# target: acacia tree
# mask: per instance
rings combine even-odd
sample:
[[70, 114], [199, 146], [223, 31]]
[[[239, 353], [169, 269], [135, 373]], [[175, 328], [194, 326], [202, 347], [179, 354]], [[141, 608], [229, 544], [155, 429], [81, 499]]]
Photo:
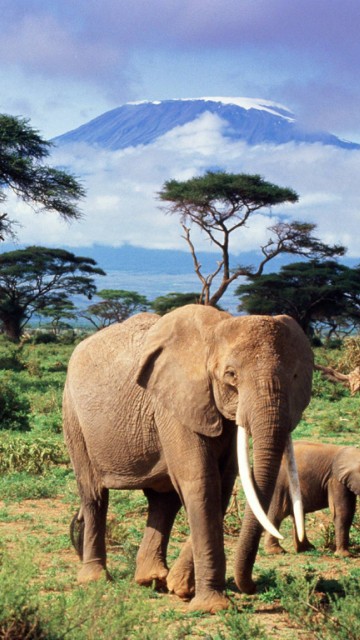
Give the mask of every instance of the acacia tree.
[[290, 264], [283, 266], [278, 273], [270, 273], [257, 278], [248, 277], [249, 282], [238, 286], [234, 294], [240, 297], [239, 311], [245, 311], [250, 314], [287, 314], [293, 317], [309, 336], [313, 335], [315, 323], [328, 326], [328, 336], [341, 328], [345, 330], [350, 330], [360, 325], [360, 267], [353, 269], [330, 260], [322, 261], [315, 260], [308, 262], [302, 262]]
[[198, 303], [199, 298], [199, 294], [190, 292], [189, 293], [175, 292], [171, 292], [163, 296], [160, 296], [154, 299], [151, 304], [151, 308], [158, 314], [162, 316], [171, 311], [184, 305]]
[[95, 266], [96, 262], [90, 258], [76, 256], [72, 253], [64, 250], [33, 246], [25, 249], [8, 252], [0, 254], [0, 320], [5, 333], [11, 340], [19, 341], [23, 329], [35, 313], [41, 313], [42, 309], [53, 307], [57, 305], [63, 306], [70, 296], [81, 294], [91, 298], [97, 290], [92, 275], [105, 275], [103, 270]]
[[54, 303], [48, 305], [40, 310], [40, 315], [50, 321], [50, 322], [54, 335], [58, 336], [63, 329], [72, 329], [71, 321], [76, 320], [79, 315], [73, 302], [64, 294], [63, 300], [59, 299]]
[[[29, 125], [29, 120], [0, 113], [0, 204], [6, 201], [8, 189], [12, 190], [20, 199], [29, 204], [37, 211], [44, 210], [57, 212], [65, 219], [77, 219], [81, 216], [78, 206], [78, 201], [85, 195], [85, 191], [76, 178], [68, 172], [54, 168], [44, 164], [44, 160], [49, 156], [52, 143], [42, 139], [39, 133]], [[14, 222], [5, 211], [0, 211], [0, 240], [4, 240], [8, 236], [14, 236]]]
[[134, 291], [105, 289], [98, 292], [96, 295], [102, 299], [101, 302], [95, 303], [89, 306], [85, 311], [81, 313], [81, 316], [89, 321], [98, 329], [104, 328], [116, 322], [122, 322], [135, 313], [145, 311], [149, 308], [150, 304], [144, 296]]
[[[199, 300], [203, 304], [216, 305], [231, 283], [241, 276], [257, 277], [261, 275], [266, 264], [281, 253], [297, 254], [308, 258], [327, 257], [344, 254], [345, 250], [342, 246], [328, 246], [312, 235], [316, 225], [302, 222], [280, 222], [269, 227], [270, 234], [267, 241], [261, 248], [261, 257], [258, 266], [239, 265], [234, 267], [230, 266], [230, 241], [233, 233], [248, 225], [253, 214], [261, 209], [285, 203], [294, 203], [298, 201], [298, 196], [292, 189], [280, 187], [265, 181], [258, 175], [238, 174], [208, 171], [205, 175], [181, 182], [173, 180], [166, 181], [159, 193], [160, 200], [169, 203], [164, 207], [167, 213], [180, 215], [180, 222], [184, 232], [184, 236], [192, 255], [195, 271], [202, 284], [202, 289]], [[193, 224], [198, 226], [219, 249], [220, 257], [212, 273], [205, 275], [191, 238], [191, 228]], [[216, 278], [220, 281], [214, 293], [210, 290], [216, 283]]]

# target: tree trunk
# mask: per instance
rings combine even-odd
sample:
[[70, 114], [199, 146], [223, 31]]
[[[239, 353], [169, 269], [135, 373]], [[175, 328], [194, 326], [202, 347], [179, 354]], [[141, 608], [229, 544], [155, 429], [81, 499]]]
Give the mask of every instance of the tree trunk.
[[22, 321], [22, 317], [15, 314], [11, 315], [1, 317], [3, 325], [5, 335], [11, 340], [18, 343], [21, 337], [22, 329], [21, 323]]

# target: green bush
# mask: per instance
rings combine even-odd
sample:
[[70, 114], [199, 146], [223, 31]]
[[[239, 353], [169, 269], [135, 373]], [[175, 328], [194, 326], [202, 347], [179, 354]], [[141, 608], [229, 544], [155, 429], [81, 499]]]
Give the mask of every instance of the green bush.
[[282, 604], [292, 619], [296, 621], [302, 629], [307, 629], [311, 634], [312, 638], [322, 640], [358, 640], [360, 636], [360, 619], [358, 613], [358, 598], [360, 583], [360, 572], [356, 569], [340, 581], [332, 580], [325, 580], [315, 574], [315, 571], [311, 570], [300, 575], [289, 575], [279, 578], [278, 586], [281, 594], [280, 598]]
[[31, 342], [34, 344], [45, 344], [56, 343], [57, 341], [57, 337], [55, 333], [54, 332], [46, 331], [38, 331], [40, 332], [35, 332], [31, 337]]
[[30, 404], [28, 399], [24, 394], [19, 391], [15, 385], [14, 379], [10, 376], [5, 376], [0, 379], [0, 430], [9, 430], [28, 431], [30, 428], [29, 422]]
[[312, 392], [312, 398], [321, 398], [328, 401], [333, 402], [337, 401], [342, 398], [349, 395], [349, 391], [345, 387], [338, 383], [333, 383], [325, 379], [320, 371], [314, 371], [313, 375]]
[[0, 559], [0, 638], [8, 640], [57, 640], [63, 637], [62, 633], [54, 633], [49, 627], [50, 610], [47, 611], [47, 620], [43, 618], [40, 608], [36, 587], [33, 582], [35, 571], [29, 556], [22, 554], [20, 559], [11, 557], [6, 553], [2, 553]]
[[36, 437], [25, 438], [20, 436], [16, 437], [12, 437], [4, 438], [0, 438], [0, 473], [25, 471], [32, 474], [40, 474], [53, 465], [64, 463], [68, 460], [64, 443], [58, 439], [52, 440]]
[[21, 348], [2, 336], [0, 336], [0, 369], [6, 370], [19, 371], [23, 370], [23, 363], [21, 357]]

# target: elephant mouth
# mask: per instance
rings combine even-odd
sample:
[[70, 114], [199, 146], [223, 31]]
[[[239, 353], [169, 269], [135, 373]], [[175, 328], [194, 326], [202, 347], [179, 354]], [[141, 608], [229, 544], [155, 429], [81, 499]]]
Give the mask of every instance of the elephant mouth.
[[[238, 425], [237, 446], [239, 472], [241, 481], [247, 501], [253, 513], [263, 528], [273, 536], [279, 539], [283, 539], [283, 537], [268, 518], [261, 505], [254, 486], [249, 451], [248, 440], [248, 436], [245, 429]], [[290, 489], [290, 493], [293, 505], [293, 511], [296, 530], [299, 540], [303, 541], [305, 533], [304, 524], [304, 517], [299, 480], [295, 458], [293, 444], [289, 433], [285, 446], [284, 455], [287, 468]]]

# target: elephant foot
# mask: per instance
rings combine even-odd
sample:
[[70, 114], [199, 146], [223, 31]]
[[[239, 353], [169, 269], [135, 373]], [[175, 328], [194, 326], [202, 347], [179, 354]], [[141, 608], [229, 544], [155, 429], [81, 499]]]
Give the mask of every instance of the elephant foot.
[[104, 578], [107, 580], [111, 581], [112, 579], [106, 568], [100, 562], [96, 561], [91, 561], [83, 564], [78, 572], [77, 579], [78, 584], [85, 584], [89, 582], [96, 581]]
[[274, 545], [264, 546], [264, 549], [266, 553], [271, 555], [271, 554], [275, 555], [276, 554], [284, 554], [287, 552], [278, 544], [272, 544]]
[[352, 555], [349, 550], [345, 549], [337, 549], [334, 554], [335, 556], [340, 557], [352, 557]]
[[178, 560], [171, 569], [167, 577], [167, 587], [170, 593], [173, 593], [182, 599], [188, 600], [194, 596], [195, 590], [195, 580], [193, 563], [184, 563]]
[[312, 544], [307, 540], [306, 540], [301, 543], [298, 543], [296, 546], [296, 552], [300, 553], [303, 552], [310, 551], [315, 549], [314, 545]]
[[242, 579], [235, 579], [235, 582], [240, 592], [244, 593], [248, 595], [252, 595], [256, 592], [257, 588], [256, 587], [256, 583], [252, 580], [251, 576], [249, 577], [244, 577], [244, 576], [240, 578]]
[[189, 604], [189, 611], [200, 611], [209, 613], [214, 614], [219, 611], [227, 609], [230, 605], [229, 599], [220, 591], [210, 591], [212, 592], [202, 593], [201, 592], [194, 597]]
[[135, 580], [137, 584], [150, 587], [155, 584], [155, 589], [161, 591], [167, 590], [167, 580], [168, 570], [164, 563], [159, 560], [145, 561], [139, 561], [138, 559], [135, 575]]

